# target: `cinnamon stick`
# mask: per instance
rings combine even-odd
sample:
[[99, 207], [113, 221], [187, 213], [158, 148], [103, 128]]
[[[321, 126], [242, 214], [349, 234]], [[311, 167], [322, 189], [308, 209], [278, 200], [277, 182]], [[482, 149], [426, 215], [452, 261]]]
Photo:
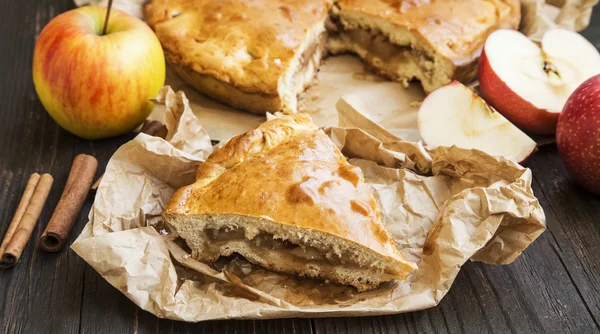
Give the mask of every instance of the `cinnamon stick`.
[[0, 247], [0, 256], [3, 254], [12, 238], [19, 225], [26, 210], [34, 193], [36, 187], [39, 182], [41, 176], [37, 173], [33, 173], [30, 177], [24, 192], [18, 206], [14, 216], [5, 235], [4, 239]]
[[[47, 174], [43, 174], [38, 181], [19, 222], [12, 232], [11, 238], [7, 243], [1, 254], [0, 263], [0, 269], [6, 269], [11, 267], [17, 263], [27, 243], [31, 236], [32, 232], [44, 206], [51, 188], [53, 181], [52, 175]], [[27, 190], [33, 182], [31, 177], [23, 197], [27, 196]], [[16, 216], [17, 216], [22, 205], [20, 203]], [[35, 181], [36, 177], [32, 175]], [[11, 229], [9, 226], [9, 233]]]
[[74, 159], [68, 179], [60, 199], [40, 240], [39, 245], [40, 249], [47, 252], [57, 252], [61, 250], [69, 236], [74, 223], [82, 208], [88, 193], [97, 169], [98, 163], [94, 157], [89, 155], [81, 154]]
[[[153, 136], [159, 137], [165, 139], [168, 131], [165, 125], [160, 122], [155, 120], [151, 121], [146, 120], [142, 126], [140, 133], [144, 133]], [[90, 188], [92, 192], [96, 192], [102, 180], [103, 175], [98, 178]]]

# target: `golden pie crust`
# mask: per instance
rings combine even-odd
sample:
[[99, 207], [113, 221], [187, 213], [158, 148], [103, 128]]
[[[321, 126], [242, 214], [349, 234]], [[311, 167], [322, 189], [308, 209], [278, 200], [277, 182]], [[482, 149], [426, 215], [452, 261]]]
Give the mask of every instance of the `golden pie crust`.
[[152, 0], [145, 8], [146, 20], [155, 31], [163, 46], [167, 60], [185, 80], [201, 92], [239, 108], [258, 113], [283, 110], [292, 113], [298, 111], [294, 101], [286, 101], [286, 93], [295, 93], [285, 86], [286, 76], [294, 74], [303, 51], [319, 41], [325, 31], [324, 24], [332, 2], [323, 0]]

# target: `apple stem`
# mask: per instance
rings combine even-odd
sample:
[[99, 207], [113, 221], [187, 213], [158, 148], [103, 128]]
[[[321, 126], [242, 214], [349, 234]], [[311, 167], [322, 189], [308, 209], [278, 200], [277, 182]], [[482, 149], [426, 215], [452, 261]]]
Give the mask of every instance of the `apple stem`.
[[113, 0], [108, 0], [107, 10], [105, 19], [104, 26], [102, 31], [102, 35], [105, 35], [107, 30], [110, 14], [112, 6]]

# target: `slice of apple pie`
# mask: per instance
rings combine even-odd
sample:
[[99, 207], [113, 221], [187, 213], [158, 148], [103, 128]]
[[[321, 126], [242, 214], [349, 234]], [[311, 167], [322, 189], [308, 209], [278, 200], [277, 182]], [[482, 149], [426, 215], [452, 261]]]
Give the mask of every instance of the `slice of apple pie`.
[[295, 114], [266, 122], [258, 128], [233, 138], [222, 148], [212, 154], [198, 169], [196, 182], [177, 191], [171, 200], [164, 214], [164, 219], [174, 226], [193, 251], [192, 256], [200, 261], [211, 262], [222, 256], [240, 254], [249, 261], [274, 271], [327, 280], [356, 287], [360, 292], [377, 287], [380, 283], [396, 279], [405, 279], [410, 272], [416, 269], [416, 265], [402, 256], [381, 220], [376, 202], [364, 183], [360, 169], [349, 164], [341, 153], [325, 133], [317, 128], [306, 114]]

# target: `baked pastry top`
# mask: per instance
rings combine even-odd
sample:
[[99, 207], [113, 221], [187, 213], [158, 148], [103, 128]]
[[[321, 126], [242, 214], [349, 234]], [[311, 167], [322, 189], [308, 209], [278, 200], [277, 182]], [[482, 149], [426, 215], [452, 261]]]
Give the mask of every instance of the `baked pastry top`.
[[[381, 221], [377, 204], [364, 183], [361, 169], [349, 164], [328, 136], [316, 127], [307, 114], [295, 114], [266, 122], [258, 128], [234, 138], [199, 166], [196, 183], [178, 190], [171, 200], [164, 214], [165, 219], [174, 226], [192, 249], [196, 258], [206, 261], [214, 261], [218, 256], [238, 252], [250, 261], [273, 270], [320, 278], [353, 285], [362, 290], [375, 287], [384, 280], [403, 279], [417, 266], [400, 255], [393, 239]], [[266, 233], [270, 242], [287, 242], [286, 247], [274, 254], [254, 246]], [[236, 232], [236, 238], [245, 238], [246, 244], [218, 244], [231, 240]], [[337, 269], [321, 267], [323, 260], [332, 260], [336, 263], [329, 263]], [[306, 248], [312, 252], [307, 261]], [[214, 239], [218, 233], [226, 237]], [[310, 259], [322, 260], [311, 264]], [[294, 246], [299, 246], [302, 250], [293, 250]]]
[[332, 18], [336, 25], [331, 31], [332, 37], [327, 47], [332, 53], [353, 52], [357, 54], [380, 74], [389, 78], [406, 82], [415, 78], [420, 80], [427, 93], [454, 80], [467, 82], [473, 79], [476, 73], [477, 61], [487, 36], [492, 32], [501, 28], [517, 29], [520, 21], [520, 0], [435, 0], [337, 0], [331, 12]]
[[[331, 4], [328, 0], [153, 0], [145, 7], [146, 19], [155, 32], [162, 44], [168, 61], [178, 66], [180, 70], [207, 75], [242, 93], [261, 95], [274, 98], [279, 96], [284, 77], [295, 71], [301, 53], [311, 46], [307, 42], [318, 42], [319, 34], [324, 31], [324, 22]], [[267, 111], [276, 111], [287, 107], [284, 100], [276, 109]], [[210, 87], [200, 87], [210, 92]]]

